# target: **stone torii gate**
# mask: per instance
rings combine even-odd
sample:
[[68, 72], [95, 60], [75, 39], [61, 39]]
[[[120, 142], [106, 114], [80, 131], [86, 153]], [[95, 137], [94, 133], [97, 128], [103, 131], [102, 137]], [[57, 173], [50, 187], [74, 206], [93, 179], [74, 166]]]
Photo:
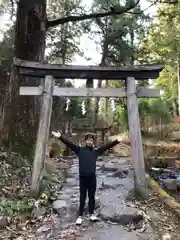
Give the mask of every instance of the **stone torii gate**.
[[[128, 66], [118, 67], [81, 66], [51, 64], [27, 61], [15, 58], [14, 61], [14, 66], [19, 69], [19, 75], [28, 76], [44, 79], [44, 83], [38, 87], [20, 86], [20, 95], [33, 96], [42, 96], [42, 104], [40, 114], [39, 126], [36, 144], [32, 177], [32, 184], [31, 188], [32, 192], [38, 192], [42, 172], [44, 165], [46, 145], [48, 140], [50, 126], [52, 107], [52, 102], [53, 96], [66, 97], [104, 97], [122, 98], [127, 97], [128, 121], [130, 133], [132, 153], [132, 162], [134, 173], [134, 179], [135, 189], [144, 196], [146, 196], [146, 192], [147, 186], [146, 187], [145, 168], [141, 135], [140, 126], [139, 115], [137, 98], [148, 97], [160, 97], [160, 90], [156, 89], [141, 88], [137, 88], [135, 79], [140, 80], [154, 79], [158, 77], [161, 70], [163, 70], [163, 66], [155, 64], [147, 65]], [[126, 86], [122, 88], [61, 88], [54, 85], [54, 78], [63, 79], [89, 79], [87, 78], [106, 80], [126, 80]]]

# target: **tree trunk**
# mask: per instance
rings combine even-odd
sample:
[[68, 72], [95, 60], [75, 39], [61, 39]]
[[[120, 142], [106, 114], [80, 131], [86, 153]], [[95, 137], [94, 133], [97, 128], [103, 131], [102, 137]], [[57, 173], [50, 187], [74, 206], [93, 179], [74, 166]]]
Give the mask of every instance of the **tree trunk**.
[[180, 116], [180, 56], [178, 59], [177, 68], [177, 72], [178, 86], [178, 116]]
[[172, 105], [173, 117], [176, 118], [177, 116], [177, 105], [175, 100], [172, 100]]
[[[2, 138], [8, 140], [8, 143], [13, 144], [19, 144], [20, 148], [15, 151], [22, 150], [24, 145], [27, 151], [27, 145], [31, 151], [33, 144], [34, 146], [37, 131], [38, 121], [38, 116], [40, 99], [37, 97], [26, 97], [19, 96], [19, 89], [20, 85], [39, 85], [40, 81], [36, 79], [25, 78], [19, 77], [18, 73], [18, 69], [12, 66], [12, 69], [9, 81], [8, 88], [8, 93], [5, 100], [4, 118], [3, 125], [5, 136]], [[16, 20], [15, 33], [14, 56], [21, 59], [26, 60], [39, 61], [43, 61], [44, 57], [45, 46], [46, 24], [46, 0], [39, 0], [38, 3], [32, 2], [25, 0], [20, 0], [17, 7], [17, 13]]]
[[[106, 66], [107, 64], [108, 52], [109, 48], [108, 50], [109, 42], [107, 36], [105, 36], [103, 47], [102, 59], [101, 60], [100, 66]], [[95, 104], [94, 114], [93, 125], [93, 132], [96, 133], [95, 127], [96, 127], [98, 121], [99, 105], [100, 97], [96, 97]], [[101, 88], [102, 86], [102, 80], [98, 80], [98, 88]]]

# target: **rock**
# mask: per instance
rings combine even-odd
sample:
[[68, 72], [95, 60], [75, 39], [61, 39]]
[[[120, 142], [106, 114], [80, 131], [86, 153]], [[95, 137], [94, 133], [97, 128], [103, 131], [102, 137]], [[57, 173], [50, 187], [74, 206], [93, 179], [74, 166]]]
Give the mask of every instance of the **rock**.
[[39, 228], [36, 233], [39, 233], [37, 234], [44, 232], [46, 232], [52, 229], [48, 226], [43, 226]]
[[122, 170], [117, 170], [117, 171], [107, 176], [110, 177], [119, 178], [123, 178], [127, 177], [128, 173], [128, 170], [124, 170], [120, 171]]
[[4, 229], [8, 224], [8, 219], [6, 217], [0, 216], [0, 230]]
[[72, 187], [76, 185], [77, 185], [75, 178], [67, 178], [66, 181], [66, 185]]
[[77, 213], [79, 206], [80, 205], [76, 202], [77, 203], [71, 203], [71, 205], [69, 207], [69, 211], [74, 214], [75, 213]]
[[137, 223], [143, 220], [143, 216], [138, 213], [137, 209], [130, 207], [126, 207], [114, 205], [115, 206], [111, 205], [107, 206], [100, 211], [100, 216], [103, 220], [107, 221], [108, 219], [109, 221], [118, 223], [122, 225], [126, 225], [130, 223]]
[[110, 163], [106, 163], [102, 166], [101, 170], [105, 172], [115, 172], [119, 169], [115, 166], [115, 164]]
[[165, 186], [167, 190], [172, 191], [176, 191], [177, 187], [177, 183], [176, 179], [163, 179], [164, 186]]
[[100, 186], [99, 185], [99, 190], [102, 191], [110, 189], [116, 189], [124, 187], [124, 184], [120, 183], [119, 179], [115, 178], [111, 178], [113, 177], [105, 179], [104, 178], [104, 182], [103, 180]]
[[99, 188], [100, 191], [110, 189], [115, 189], [115, 186], [109, 185], [110, 184], [105, 184], [103, 181], [102, 184]]
[[62, 200], [57, 200], [53, 202], [53, 209], [57, 211], [59, 213], [61, 213], [61, 209], [63, 211], [65, 208], [66, 210], [68, 205], [66, 201]]
[[122, 240], [148, 240], [149, 238], [148, 239], [138, 235], [136, 232], [128, 232], [130, 233], [126, 233], [122, 238], [119, 239]]
[[172, 239], [169, 233], [167, 233], [162, 236], [162, 240], [171, 240]]

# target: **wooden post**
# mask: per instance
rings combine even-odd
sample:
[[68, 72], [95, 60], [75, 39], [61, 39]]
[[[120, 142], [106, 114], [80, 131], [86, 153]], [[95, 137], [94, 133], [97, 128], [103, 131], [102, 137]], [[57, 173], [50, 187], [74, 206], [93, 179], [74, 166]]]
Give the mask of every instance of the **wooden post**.
[[48, 140], [49, 134], [50, 125], [52, 109], [52, 99], [54, 84], [54, 80], [52, 76], [46, 76], [45, 79], [43, 91], [42, 104], [40, 114], [39, 126], [36, 144], [34, 160], [33, 167], [32, 180], [31, 191], [33, 195], [34, 195], [38, 194], [40, 182], [42, 177], [42, 171], [44, 167], [45, 156], [46, 150], [46, 145]]
[[135, 190], [139, 192], [142, 196], [146, 198], [147, 196], [147, 190], [145, 174], [145, 166], [144, 161], [143, 150], [141, 134], [139, 116], [138, 105], [136, 93], [136, 87], [135, 78], [131, 77], [127, 77], [127, 103], [128, 115], [128, 119], [130, 134], [131, 141], [133, 169], [134, 169], [134, 178]]

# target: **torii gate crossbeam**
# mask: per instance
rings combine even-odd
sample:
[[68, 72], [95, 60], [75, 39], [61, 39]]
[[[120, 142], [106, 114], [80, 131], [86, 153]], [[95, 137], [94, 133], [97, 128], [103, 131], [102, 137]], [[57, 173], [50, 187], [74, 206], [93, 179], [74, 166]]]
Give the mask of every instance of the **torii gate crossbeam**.
[[[132, 161], [134, 172], [134, 177], [135, 189], [140, 192], [144, 196], [146, 196], [147, 191], [144, 160], [141, 133], [140, 127], [138, 106], [137, 97], [160, 97], [160, 91], [156, 89], [137, 88], [135, 79], [140, 80], [154, 79], [158, 77], [160, 72], [163, 70], [163, 66], [158, 64], [144, 65], [127, 67], [108, 67], [86, 66], [71, 66], [48, 64], [47, 63], [43, 64], [38, 62], [31, 62], [18, 59], [14, 59], [14, 67], [18, 68], [20, 75], [41, 78], [45, 78], [44, 84], [39, 87], [20, 86], [20, 95], [33, 96], [42, 96], [42, 103], [36, 147], [34, 161], [31, 191], [36, 192], [39, 190], [40, 178], [44, 163], [45, 157], [45, 151], [49, 133], [51, 117], [53, 96], [85, 97], [89, 96], [94, 97], [127, 97], [128, 119], [131, 140], [132, 154]], [[60, 88], [54, 85], [54, 78], [62, 79], [69, 78], [75, 79], [76, 78], [82, 79], [89, 78], [95, 79], [126, 80], [126, 88], [113, 89], [109, 88], [105, 89], [81, 88]]]

